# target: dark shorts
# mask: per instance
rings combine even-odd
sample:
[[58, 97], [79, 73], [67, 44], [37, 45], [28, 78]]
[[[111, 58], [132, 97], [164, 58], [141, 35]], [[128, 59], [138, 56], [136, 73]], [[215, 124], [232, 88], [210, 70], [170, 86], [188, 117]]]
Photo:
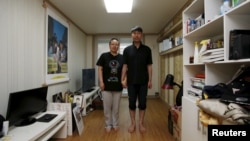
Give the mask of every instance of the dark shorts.
[[146, 103], [147, 91], [148, 89], [147, 84], [143, 85], [139, 84], [131, 84], [133, 85], [128, 85], [128, 89], [129, 103], [129, 109], [131, 110], [135, 110], [136, 108], [136, 103], [138, 99], [138, 108], [141, 110], [145, 110], [146, 108]]

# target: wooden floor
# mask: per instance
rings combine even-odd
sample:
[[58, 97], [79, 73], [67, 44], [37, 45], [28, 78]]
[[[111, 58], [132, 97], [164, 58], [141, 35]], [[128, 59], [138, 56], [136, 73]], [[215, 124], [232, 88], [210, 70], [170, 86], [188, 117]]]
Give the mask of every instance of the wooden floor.
[[[167, 116], [168, 118], [168, 105], [159, 98], [148, 98], [147, 105], [148, 103], [145, 118], [145, 125], [147, 129], [147, 132], [143, 134], [140, 133], [138, 128], [136, 128], [136, 131], [132, 133], [128, 133], [127, 129], [128, 129], [130, 122], [128, 106], [128, 98], [123, 97], [121, 101], [120, 108], [119, 122], [120, 126], [120, 130], [116, 132], [112, 130], [110, 133], [106, 133], [104, 127], [104, 121], [103, 110], [95, 110], [91, 112], [86, 116], [83, 117], [84, 123], [84, 130], [80, 137], [78, 133], [75, 129], [73, 136], [68, 136], [67, 139], [53, 139], [53, 141], [151, 141], [155, 140], [160, 141], [174, 141], [173, 137], [168, 131]], [[136, 114], [137, 122], [138, 120], [138, 110]]]

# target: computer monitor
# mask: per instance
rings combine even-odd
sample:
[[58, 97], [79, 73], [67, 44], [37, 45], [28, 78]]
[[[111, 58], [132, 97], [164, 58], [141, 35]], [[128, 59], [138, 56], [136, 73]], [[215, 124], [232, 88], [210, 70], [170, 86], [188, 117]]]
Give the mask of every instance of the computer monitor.
[[43, 112], [45, 112], [47, 109], [47, 93], [48, 87], [46, 86], [47, 87], [42, 87], [26, 90], [15, 92], [10, 93], [9, 98], [7, 111], [6, 118], [9, 122], [9, 126], [23, 126], [31, 124], [35, 122], [36, 122], [36, 120], [33, 116], [36, 114]]
[[95, 68], [90, 68], [86, 69], [82, 69], [82, 92], [89, 92], [94, 89], [93, 88], [95, 85], [96, 87], [95, 80]]

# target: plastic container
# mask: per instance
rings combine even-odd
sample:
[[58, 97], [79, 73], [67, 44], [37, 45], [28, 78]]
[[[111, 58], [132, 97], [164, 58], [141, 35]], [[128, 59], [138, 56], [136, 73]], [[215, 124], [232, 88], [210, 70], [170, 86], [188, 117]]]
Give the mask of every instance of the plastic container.
[[232, 7], [234, 7], [240, 4], [245, 1], [247, 0], [233, 0], [231, 1], [232, 3]]
[[225, 14], [227, 12], [231, 9], [229, 0], [224, 0], [224, 1], [220, 8], [221, 15]]
[[196, 63], [199, 63], [199, 48], [197, 40], [195, 43], [194, 56], [194, 61], [192, 62]]

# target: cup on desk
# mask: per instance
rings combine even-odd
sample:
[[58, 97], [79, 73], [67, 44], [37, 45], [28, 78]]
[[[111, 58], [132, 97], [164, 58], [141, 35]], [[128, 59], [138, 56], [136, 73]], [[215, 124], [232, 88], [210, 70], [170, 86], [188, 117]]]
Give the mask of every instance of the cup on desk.
[[5, 137], [8, 133], [9, 127], [9, 121], [4, 121], [3, 124], [3, 134]]

